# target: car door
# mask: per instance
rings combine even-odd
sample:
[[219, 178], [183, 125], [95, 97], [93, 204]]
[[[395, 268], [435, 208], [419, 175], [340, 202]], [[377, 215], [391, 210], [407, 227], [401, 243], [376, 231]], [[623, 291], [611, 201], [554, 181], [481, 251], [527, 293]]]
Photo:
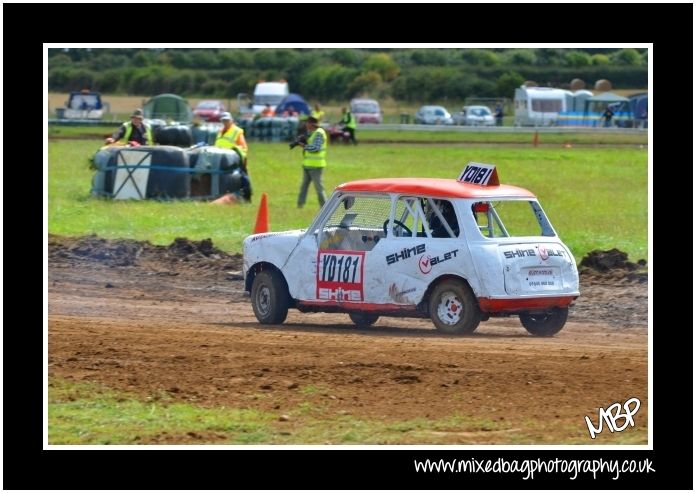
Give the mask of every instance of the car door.
[[386, 235], [365, 259], [366, 271], [364, 284], [367, 301], [390, 308], [414, 306], [420, 302], [432, 281], [441, 275], [450, 272], [460, 252], [460, 246], [458, 241], [459, 227], [454, 209], [449, 201], [416, 196], [394, 196], [392, 220], [386, 225]]
[[283, 270], [289, 273], [292, 265], [292, 273], [296, 278], [287, 282], [293, 284], [291, 291], [296, 298], [302, 301], [313, 303], [343, 304], [367, 303], [374, 299], [372, 289], [366, 289], [367, 263], [369, 258], [380, 255], [378, 247], [385, 236], [384, 229], [391, 210], [391, 200], [388, 194], [356, 194], [345, 194], [335, 201], [314, 232], [310, 232], [304, 236], [288, 261], [288, 266]]

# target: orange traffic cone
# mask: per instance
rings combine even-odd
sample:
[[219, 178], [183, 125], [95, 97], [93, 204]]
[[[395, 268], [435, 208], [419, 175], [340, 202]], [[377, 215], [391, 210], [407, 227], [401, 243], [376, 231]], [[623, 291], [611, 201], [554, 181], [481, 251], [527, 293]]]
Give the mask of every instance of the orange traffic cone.
[[257, 215], [256, 222], [253, 232], [253, 234], [264, 233], [269, 231], [268, 209], [267, 202], [267, 194], [263, 192], [259, 208]]
[[532, 142], [534, 147], [538, 147], [539, 142], [539, 138], [538, 131], [535, 131]]

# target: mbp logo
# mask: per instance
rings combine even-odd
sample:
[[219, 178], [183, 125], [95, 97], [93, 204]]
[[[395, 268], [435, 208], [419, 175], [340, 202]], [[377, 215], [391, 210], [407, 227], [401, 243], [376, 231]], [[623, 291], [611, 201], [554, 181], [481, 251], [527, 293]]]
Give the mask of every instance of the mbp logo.
[[[629, 426], [634, 426], [633, 416], [638, 412], [641, 404], [639, 398], [630, 398], [622, 406], [621, 403], [614, 403], [606, 409], [600, 407], [598, 418], [598, 426], [596, 429], [589, 417], [585, 415], [585, 419], [591, 439], [595, 439], [596, 435], [602, 432], [604, 421], [611, 433], [623, 431]], [[623, 425], [618, 426], [617, 421], [624, 419]], [[623, 406], [625, 413], [620, 412]], [[631, 403], [635, 406], [631, 408]]]

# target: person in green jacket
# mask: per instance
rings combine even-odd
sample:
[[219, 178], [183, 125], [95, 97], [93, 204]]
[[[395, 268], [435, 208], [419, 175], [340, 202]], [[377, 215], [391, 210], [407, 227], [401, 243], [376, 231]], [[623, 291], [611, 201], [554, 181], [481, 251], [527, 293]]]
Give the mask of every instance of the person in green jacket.
[[122, 139], [126, 145], [133, 142], [139, 145], [153, 145], [152, 131], [148, 125], [144, 123], [144, 116], [141, 109], [136, 109], [133, 113], [129, 122], [124, 122], [116, 133], [104, 140], [106, 144], [112, 144]]
[[325, 130], [318, 126], [318, 120], [310, 115], [307, 119], [308, 136], [306, 142], [300, 140], [298, 143], [303, 149], [303, 177], [297, 203], [298, 208], [302, 208], [306, 201], [308, 189], [310, 182], [314, 183], [320, 206], [324, 205], [326, 199], [322, 179], [322, 175], [323, 171], [326, 166], [326, 153], [328, 142], [327, 136]]
[[355, 131], [357, 126], [357, 122], [352, 112], [345, 107], [342, 107], [342, 120], [338, 123], [344, 126], [343, 127], [342, 130], [349, 133], [350, 137], [350, 141], [355, 145], [357, 145], [357, 141], [355, 137]]

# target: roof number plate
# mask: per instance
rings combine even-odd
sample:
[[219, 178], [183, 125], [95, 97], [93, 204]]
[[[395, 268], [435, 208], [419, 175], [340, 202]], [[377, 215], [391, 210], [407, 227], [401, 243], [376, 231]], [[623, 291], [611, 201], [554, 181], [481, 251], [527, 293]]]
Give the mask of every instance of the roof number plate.
[[483, 186], [488, 185], [497, 185], [499, 184], [495, 165], [470, 162], [463, 170], [458, 179], [459, 182], [470, 183]]

